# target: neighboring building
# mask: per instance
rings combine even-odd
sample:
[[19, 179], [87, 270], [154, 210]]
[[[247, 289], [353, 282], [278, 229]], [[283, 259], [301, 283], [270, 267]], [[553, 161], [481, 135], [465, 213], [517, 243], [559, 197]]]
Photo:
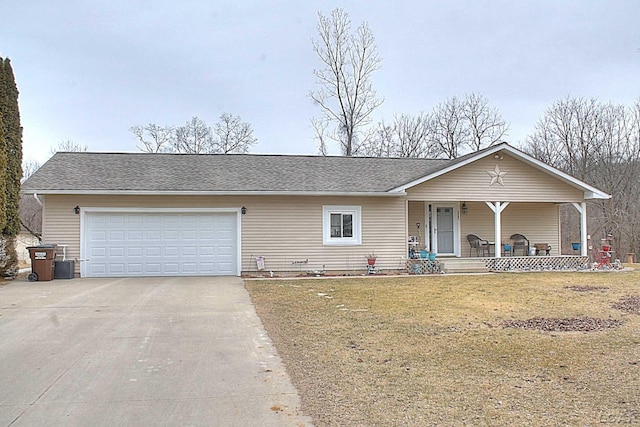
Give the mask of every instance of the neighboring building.
[[582, 255], [586, 255], [586, 199], [606, 199], [610, 196], [503, 143], [453, 160], [261, 155], [199, 155], [127, 153], [57, 153], [23, 184], [23, 194], [36, 194], [43, 203], [43, 242], [67, 245], [67, 258], [76, 259], [76, 270], [82, 277], [194, 275], [236, 275], [257, 270], [256, 257], [264, 257], [265, 270], [274, 272], [319, 269], [330, 271], [365, 271], [367, 253], [376, 252], [378, 266], [387, 270], [401, 270], [409, 248], [409, 236], [415, 236], [412, 246], [437, 253], [439, 258], [469, 256], [468, 234], [472, 233], [494, 242], [506, 242], [511, 234], [522, 233], [532, 241], [549, 243], [552, 255], [559, 255], [560, 239], [559, 205], [569, 203], [582, 213]]

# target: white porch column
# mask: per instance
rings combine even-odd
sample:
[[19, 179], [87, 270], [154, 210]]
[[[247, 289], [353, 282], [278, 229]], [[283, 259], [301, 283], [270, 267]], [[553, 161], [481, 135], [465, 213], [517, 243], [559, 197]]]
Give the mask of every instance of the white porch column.
[[510, 202], [503, 202], [498, 201], [494, 202], [484, 202], [494, 213], [494, 242], [495, 244], [494, 249], [494, 253], [495, 257], [500, 258], [501, 256], [502, 245], [501, 240], [501, 214], [504, 209], [508, 206]]
[[587, 217], [586, 202], [581, 202], [580, 204], [576, 203], [572, 203], [573, 205], [578, 211], [581, 215], [580, 228], [581, 228], [580, 232], [581, 236], [581, 256], [587, 256], [588, 247], [587, 236]]

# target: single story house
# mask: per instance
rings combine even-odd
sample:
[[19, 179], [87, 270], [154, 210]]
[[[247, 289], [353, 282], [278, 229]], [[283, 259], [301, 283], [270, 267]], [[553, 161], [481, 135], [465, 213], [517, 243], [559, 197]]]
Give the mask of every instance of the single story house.
[[401, 269], [410, 249], [424, 249], [437, 254], [439, 259], [474, 256], [466, 237], [470, 233], [494, 243], [494, 258], [504, 256], [501, 246], [513, 233], [522, 233], [532, 242], [546, 242], [551, 248], [550, 256], [559, 256], [560, 238], [559, 204], [572, 204], [581, 213], [581, 256], [587, 255], [586, 200], [610, 198], [608, 194], [541, 162], [504, 142], [453, 160], [431, 159], [340, 157], [280, 155], [212, 155], [58, 152], [23, 184], [22, 191], [43, 203], [43, 242], [65, 245], [67, 259], [76, 259], [76, 274], [82, 277], [131, 276], [239, 275], [256, 271], [260, 265], [267, 272], [322, 270], [331, 271], [366, 271], [366, 254], [377, 254], [376, 266], [387, 271]]

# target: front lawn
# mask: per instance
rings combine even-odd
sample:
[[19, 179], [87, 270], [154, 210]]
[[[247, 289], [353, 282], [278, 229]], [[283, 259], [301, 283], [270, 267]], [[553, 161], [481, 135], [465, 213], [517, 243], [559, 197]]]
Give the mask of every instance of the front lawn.
[[263, 322], [303, 400], [303, 411], [319, 426], [535, 425], [594, 425], [602, 423], [640, 424], [640, 290], [640, 271], [607, 273], [548, 273], [372, 278], [247, 281], [246, 285]]

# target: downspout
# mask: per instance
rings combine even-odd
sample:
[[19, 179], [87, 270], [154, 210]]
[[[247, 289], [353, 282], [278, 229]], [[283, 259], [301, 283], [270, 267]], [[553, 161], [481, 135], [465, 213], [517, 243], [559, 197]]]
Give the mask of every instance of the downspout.
[[37, 193], [33, 193], [33, 195], [34, 199], [38, 202], [40, 206], [43, 206], [43, 204], [41, 200], [39, 198]]

